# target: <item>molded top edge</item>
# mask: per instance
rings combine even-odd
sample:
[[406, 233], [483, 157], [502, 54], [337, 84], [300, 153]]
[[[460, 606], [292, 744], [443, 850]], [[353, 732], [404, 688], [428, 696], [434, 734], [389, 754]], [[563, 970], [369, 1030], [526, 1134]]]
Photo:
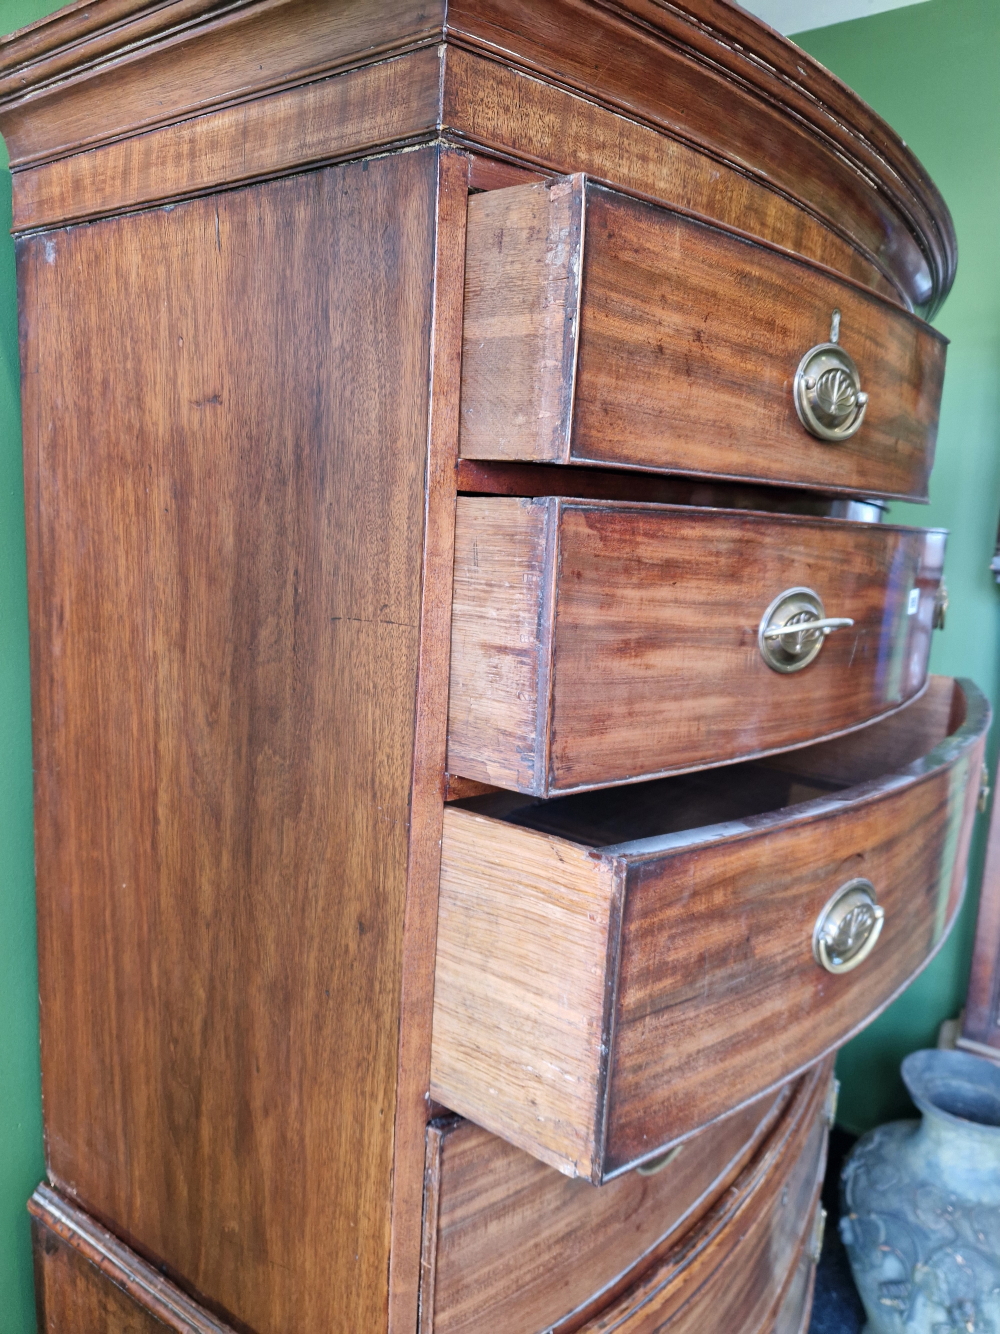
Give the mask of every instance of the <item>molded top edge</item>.
[[[941, 303], [954, 280], [957, 250], [951, 215], [926, 172], [899, 136], [843, 83], [798, 47], [728, 0], [428, 0], [351, 0], [335, 6], [315, 0], [77, 0], [0, 41], [0, 133], [9, 134], [14, 169], [78, 151], [80, 146], [32, 141], [21, 151], [18, 136], [39, 103], [61, 98], [70, 84], [78, 101], [82, 84], [94, 79], [94, 96], [106, 100], [108, 72], [157, 59], [157, 79], [163, 79], [165, 47], [179, 57], [209, 31], [245, 29], [234, 48], [285, 21], [295, 34], [284, 54], [273, 56], [255, 86], [236, 50], [231, 87], [200, 100], [192, 87], [189, 104], [167, 110], [167, 120], [178, 120], [279, 87], [327, 76], [335, 70], [443, 39], [640, 119], [762, 181], [838, 227], [848, 227], [853, 213], [875, 200], [887, 234], [880, 259], [916, 309], [929, 316]], [[662, 63], [666, 77], [657, 81], [622, 57], [616, 74], [586, 56], [588, 51], [623, 51], [626, 38], [630, 50]], [[115, 139], [148, 128], [150, 121], [119, 112], [106, 137]], [[781, 165], [793, 140], [801, 151], [802, 190]], [[573, 35], [579, 57], [574, 64], [557, 39], [561, 31]], [[718, 107], [720, 115], [706, 117], [705, 108]], [[150, 101], [160, 88], [151, 80]]]

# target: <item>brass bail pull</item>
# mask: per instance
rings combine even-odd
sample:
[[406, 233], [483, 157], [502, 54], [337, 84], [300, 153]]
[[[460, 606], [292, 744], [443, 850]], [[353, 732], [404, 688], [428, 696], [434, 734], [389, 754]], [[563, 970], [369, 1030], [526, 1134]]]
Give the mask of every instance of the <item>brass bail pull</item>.
[[793, 625], [771, 625], [761, 633], [765, 639], [785, 637], [795, 633], [815, 632], [820, 631], [826, 635], [839, 628], [848, 628], [854, 625], [854, 619], [842, 617], [830, 617], [828, 618], [805, 619]]
[[803, 426], [814, 436], [825, 441], [840, 442], [849, 439], [861, 427], [867, 408], [869, 395], [862, 390], [858, 366], [839, 343], [841, 324], [841, 310], [832, 311], [829, 341], [811, 348], [801, 360], [793, 380], [793, 398], [796, 412]]
[[815, 660], [829, 634], [836, 630], [854, 626], [854, 619], [849, 617], [827, 617], [820, 597], [815, 591], [804, 587], [795, 587], [784, 591], [770, 604], [760, 621], [758, 632], [758, 646], [764, 661], [775, 671], [785, 674], [801, 670]]

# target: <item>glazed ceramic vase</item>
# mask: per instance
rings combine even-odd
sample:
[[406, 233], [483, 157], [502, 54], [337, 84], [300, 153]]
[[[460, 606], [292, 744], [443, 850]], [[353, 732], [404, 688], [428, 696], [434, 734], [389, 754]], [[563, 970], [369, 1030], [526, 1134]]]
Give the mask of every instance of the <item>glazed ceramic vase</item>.
[[913, 1053], [902, 1063], [902, 1076], [923, 1120], [889, 1123], [860, 1139], [843, 1169], [841, 1233], [868, 1318], [865, 1334], [1000, 1334], [1000, 1068], [987, 1060], [957, 1051], [926, 1050]]

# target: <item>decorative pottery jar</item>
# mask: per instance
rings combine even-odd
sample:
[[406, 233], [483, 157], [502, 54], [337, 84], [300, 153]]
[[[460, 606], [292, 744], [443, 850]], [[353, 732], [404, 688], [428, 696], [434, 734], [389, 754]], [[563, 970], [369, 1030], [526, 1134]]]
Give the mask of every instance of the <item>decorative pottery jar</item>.
[[957, 1051], [924, 1050], [913, 1053], [902, 1063], [902, 1076], [923, 1120], [894, 1122], [877, 1128], [859, 1141], [843, 1169], [841, 1233], [868, 1317], [867, 1334], [1000, 1334], [1000, 1068], [983, 1059]]

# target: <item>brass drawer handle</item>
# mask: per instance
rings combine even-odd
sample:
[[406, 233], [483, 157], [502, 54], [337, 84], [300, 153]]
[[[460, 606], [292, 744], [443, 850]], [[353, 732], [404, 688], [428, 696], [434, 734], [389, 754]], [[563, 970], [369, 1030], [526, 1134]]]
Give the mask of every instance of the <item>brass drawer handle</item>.
[[874, 886], [865, 878], [855, 878], [842, 885], [824, 907], [815, 924], [812, 943], [814, 958], [827, 971], [834, 974], [846, 973], [861, 964], [872, 951], [880, 935], [884, 922], [884, 910], [876, 901]]
[[767, 665], [779, 673], [796, 672], [809, 665], [819, 653], [827, 636], [835, 630], [853, 626], [853, 619], [845, 617], [826, 617], [821, 597], [812, 590], [804, 587], [795, 587], [784, 591], [771, 603], [761, 620], [758, 635], [759, 649]]
[[789, 637], [792, 633], [801, 636], [822, 630], [824, 634], [828, 634], [834, 629], [853, 626], [854, 622], [852, 618], [832, 618], [806, 619], [798, 623], [801, 627], [790, 632], [787, 623], [779, 626], [772, 625], [762, 632], [765, 639]]
[[831, 1078], [823, 1111], [823, 1119], [828, 1128], [832, 1129], [836, 1122], [836, 1114], [838, 1105], [840, 1089], [840, 1082], [834, 1074]]
[[853, 359], [839, 344], [840, 310], [835, 310], [832, 317], [830, 341], [811, 348], [801, 360], [793, 380], [793, 396], [797, 414], [804, 427], [817, 438], [833, 442], [841, 442], [853, 436], [863, 423], [869, 396], [861, 390], [859, 371]]

